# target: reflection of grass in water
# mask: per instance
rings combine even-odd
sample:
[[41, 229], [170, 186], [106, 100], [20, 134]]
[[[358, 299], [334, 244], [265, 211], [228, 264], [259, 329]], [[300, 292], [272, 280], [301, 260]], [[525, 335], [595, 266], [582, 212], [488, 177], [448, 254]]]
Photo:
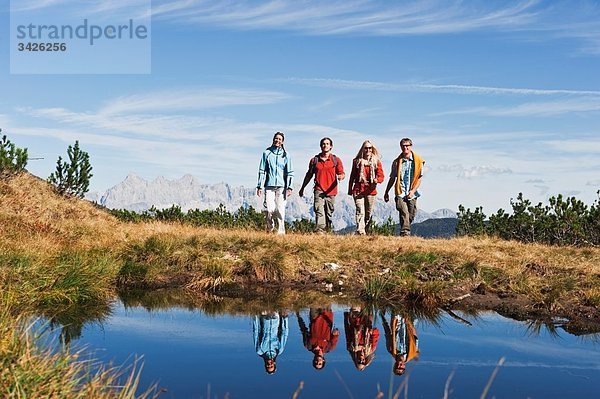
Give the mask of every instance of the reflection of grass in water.
[[114, 367], [105, 367], [94, 361], [84, 360], [81, 352], [72, 352], [67, 349], [55, 350], [47, 343], [48, 347], [44, 349], [45, 335], [22, 319], [10, 316], [10, 309], [6, 308], [0, 309], [0, 386], [8, 398], [76, 398], [121, 399], [157, 397], [154, 386], [137, 395], [141, 366], [135, 361], [130, 370]]
[[393, 275], [388, 274], [371, 276], [363, 279], [363, 286], [362, 297], [367, 300], [372, 301], [397, 302], [397, 303], [406, 302], [412, 303], [416, 306], [424, 308], [436, 308], [441, 303], [443, 295], [443, 290], [446, 286], [443, 282], [437, 281], [430, 281], [420, 282], [412, 275], [404, 272], [400, 272]]
[[500, 367], [504, 364], [505, 360], [505, 357], [501, 357], [503, 358], [500, 358], [487, 383], [480, 397], [482, 399], [486, 398], [489, 390], [498, 372]]
[[[388, 390], [388, 398], [393, 399], [399, 399], [401, 394], [404, 393], [404, 399], [408, 399], [408, 386], [411, 372], [409, 370], [406, 374], [398, 387], [394, 393], [394, 377], [393, 373], [390, 373], [390, 382]], [[480, 396], [480, 399], [485, 399], [495, 379], [500, 368], [505, 363], [505, 357], [501, 357], [496, 366], [492, 372]], [[451, 384], [453, 378], [455, 374], [455, 369], [449, 375], [444, 386], [443, 399], [448, 399], [452, 391]], [[378, 385], [377, 387], [378, 391], [376, 397], [376, 399], [384, 398], [385, 394]]]
[[[400, 399], [402, 394], [404, 399], [409, 399], [408, 390], [411, 371], [408, 371], [403, 377], [397, 389], [394, 390], [394, 374], [390, 372], [390, 381], [387, 395], [388, 399]], [[495, 379], [500, 368], [505, 363], [505, 357], [501, 357], [485, 385], [479, 399], [485, 399]], [[350, 388], [340, 374], [339, 371], [334, 369], [333, 372], [339, 381], [349, 399], [355, 399]], [[455, 373], [454, 369], [449, 375], [445, 383], [443, 393], [443, 399], [448, 399], [452, 392], [451, 383]], [[304, 381], [300, 381], [297, 388], [292, 395], [292, 399], [296, 399], [300, 398], [300, 394], [303, 389], [305, 384]], [[378, 383], [376, 387], [377, 389], [375, 399], [382, 399], [386, 396]], [[210, 397], [210, 383], [207, 386], [207, 397]], [[228, 398], [228, 394], [225, 394], [224, 398]]]
[[314, 291], [286, 289], [271, 287], [267, 288], [261, 287], [246, 287], [242, 290], [236, 290], [229, 292], [223, 292], [219, 295], [208, 292], [199, 292], [182, 289], [145, 290], [141, 289], [119, 291], [119, 299], [124, 303], [125, 307], [132, 307], [139, 306], [151, 310], [167, 310], [172, 308], [199, 309], [209, 315], [224, 315], [243, 316], [260, 314], [262, 310], [277, 311], [283, 309], [302, 309], [312, 307], [326, 307], [334, 303], [343, 303], [344, 298], [333, 297], [321, 292]]

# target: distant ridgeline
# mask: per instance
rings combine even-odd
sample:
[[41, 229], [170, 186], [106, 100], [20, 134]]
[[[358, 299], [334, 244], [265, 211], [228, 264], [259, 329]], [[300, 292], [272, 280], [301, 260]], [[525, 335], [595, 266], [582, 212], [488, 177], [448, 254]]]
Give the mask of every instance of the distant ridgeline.
[[[263, 199], [256, 196], [256, 189], [230, 185], [226, 183], [210, 184], [201, 184], [194, 176], [186, 175], [178, 179], [171, 180], [161, 177], [148, 181], [130, 173], [125, 180], [102, 193], [92, 193], [87, 196], [89, 200], [94, 201], [110, 209], [123, 209], [140, 213], [148, 211], [153, 207], [157, 210], [165, 210], [177, 204], [184, 213], [191, 210], [208, 211], [214, 211], [221, 207], [233, 214], [238, 213], [239, 208], [252, 208], [261, 212], [263, 205]], [[288, 198], [286, 210], [286, 221], [291, 224], [300, 224], [303, 219], [314, 220], [312, 193], [308, 192], [306, 196], [302, 198], [295, 194]], [[341, 194], [336, 197], [335, 211], [333, 215], [333, 230], [342, 230], [355, 224], [355, 206], [351, 197]], [[373, 219], [379, 223], [385, 223], [390, 217], [397, 222], [398, 214], [393, 203], [377, 200], [373, 212]], [[428, 219], [449, 218], [456, 218], [456, 211], [448, 209], [440, 209], [431, 213], [418, 210], [414, 223], [419, 223]]]
[[[203, 210], [195, 209], [184, 212], [177, 204], [163, 210], [152, 207], [148, 210], [139, 212], [122, 209], [116, 209], [110, 210], [111, 214], [124, 221], [133, 222], [139, 222], [156, 220], [163, 221], [186, 223], [197, 226], [221, 228], [245, 228], [262, 231], [265, 227], [265, 218], [264, 213], [258, 211], [251, 207], [241, 207], [233, 213], [228, 211], [222, 203], [214, 210]], [[415, 235], [428, 238], [441, 237], [452, 237], [456, 232], [457, 218], [441, 218], [439, 219], [429, 219], [424, 222], [413, 224], [413, 231]], [[303, 233], [309, 233], [315, 231], [316, 226], [313, 220], [305, 219], [300, 219], [285, 223], [288, 231]], [[372, 225], [371, 230], [372, 234], [385, 235], [394, 235], [398, 229], [397, 224], [393, 224], [390, 217], [385, 223]], [[344, 229], [334, 232], [338, 234], [351, 234], [356, 230], [356, 226], [350, 226]]]
[[574, 197], [564, 197], [560, 195], [550, 198], [548, 206], [540, 203], [534, 206], [528, 199], [524, 199], [520, 192], [515, 201], [511, 199], [512, 215], [501, 209], [487, 219], [480, 206], [473, 211], [466, 209], [460, 204], [458, 218], [457, 235], [474, 236], [486, 235], [528, 243], [541, 243], [553, 245], [596, 246], [600, 245], [600, 189], [597, 193], [599, 197], [590, 207]]
[[[234, 226], [263, 229], [262, 199], [256, 196], [254, 188], [234, 187], [224, 183], [208, 185], [200, 182], [190, 174], [174, 181], [159, 177], [152, 181], [144, 180], [130, 173], [124, 181], [103, 193], [89, 194], [87, 198], [114, 210], [114, 214], [122, 219], [135, 221], [148, 219], [175, 220], [201, 225], [220, 227]], [[558, 245], [595, 246], [600, 245], [600, 190], [599, 199], [589, 206], [573, 197], [565, 198], [561, 195], [551, 198], [548, 205], [538, 204], [534, 206], [519, 193], [516, 200], [511, 200], [512, 215], [501, 209], [488, 218], [479, 206], [472, 211], [460, 205], [458, 215], [450, 209], [441, 209], [429, 214], [419, 209], [411, 230], [414, 235], [425, 237], [475, 236], [484, 235], [510, 240]], [[312, 196], [300, 197], [294, 195], [288, 199], [286, 218], [290, 231], [310, 232], [314, 229], [314, 213], [312, 207]], [[393, 204], [377, 200], [372, 218], [377, 222], [372, 227], [373, 234], [392, 235], [397, 231], [398, 214]], [[335, 231], [342, 234], [354, 231], [354, 203], [348, 195], [338, 195], [332, 224]]]

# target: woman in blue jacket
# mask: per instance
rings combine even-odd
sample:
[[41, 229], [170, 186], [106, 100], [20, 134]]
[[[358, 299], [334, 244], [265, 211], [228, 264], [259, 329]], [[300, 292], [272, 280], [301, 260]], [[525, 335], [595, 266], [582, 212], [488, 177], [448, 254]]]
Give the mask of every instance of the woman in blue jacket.
[[289, 333], [287, 310], [282, 312], [264, 312], [260, 315], [254, 317], [253, 322], [253, 339], [256, 352], [264, 361], [265, 371], [269, 374], [275, 373], [277, 356], [283, 352], [286, 344]]
[[264, 201], [264, 207], [266, 214], [267, 232], [271, 232], [275, 231], [274, 217], [277, 220], [277, 234], [285, 234], [285, 210], [287, 197], [291, 195], [292, 191], [293, 177], [293, 170], [291, 158], [283, 146], [284, 140], [284, 134], [277, 131], [273, 137], [272, 145], [263, 152], [259, 168], [257, 188], [257, 195], [262, 197], [263, 187], [265, 192]]

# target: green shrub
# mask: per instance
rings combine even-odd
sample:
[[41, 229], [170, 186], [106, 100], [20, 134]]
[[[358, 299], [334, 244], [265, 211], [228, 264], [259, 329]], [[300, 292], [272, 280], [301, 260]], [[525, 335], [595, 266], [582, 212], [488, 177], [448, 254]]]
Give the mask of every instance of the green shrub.
[[461, 203], [459, 206], [458, 221], [456, 232], [457, 236], [474, 235], [483, 235], [486, 231], [486, 226], [485, 221], [486, 215], [482, 211], [482, 207], [477, 207], [472, 213], [469, 207], [466, 211], [464, 207]]
[[24, 171], [27, 164], [28, 158], [27, 148], [23, 149], [16, 147], [4, 134], [0, 143], [0, 174], [9, 174]]
[[125, 209], [113, 209], [108, 211], [114, 216], [123, 221], [130, 222], [139, 222], [152, 219], [149, 215], [145, 213], [138, 213], [134, 211], [130, 211]]
[[396, 225], [393, 220], [392, 217], [388, 217], [386, 221], [381, 224], [377, 224], [372, 222], [369, 230], [369, 234], [376, 235], [391, 236], [395, 235]]
[[56, 187], [57, 191], [61, 194], [69, 196], [74, 196], [82, 198], [88, 192], [90, 179], [93, 175], [91, 173], [92, 167], [89, 161], [89, 154], [81, 150], [77, 140], [74, 145], [68, 147], [67, 152], [69, 159], [69, 163], [65, 162], [60, 155], [57, 161], [56, 171], [48, 177], [48, 181]]
[[313, 233], [316, 229], [316, 223], [311, 220], [302, 218], [304, 219], [295, 220], [290, 223], [286, 223], [288, 230], [299, 233]]
[[549, 199], [549, 205], [544, 205], [540, 202], [535, 206], [520, 193], [515, 200], [511, 200], [512, 215], [501, 209], [486, 221], [486, 216], [482, 211], [482, 207], [476, 208], [474, 212], [459, 205], [457, 235], [468, 236], [475, 236], [486, 235], [528, 243], [543, 243], [553, 245], [596, 246], [600, 244], [600, 189], [598, 193], [599, 197], [590, 207], [574, 197], [565, 198], [560, 194]]
[[171, 207], [163, 209], [158, 209], [154, 206], [147, 210], [140, 213], [123, 209], [119, 210], [111, 210], [111, 214], [124, 221], [135, 222], [154, 220], [178, 222], [191, 224], [197, 226], [208, 226], [218, 228], [231, 228], [231, 227], [252, 229], [257, 230], [263, 230], [265, 225], [265, 217], [263, 213], [258, 212], [252, 207], [241, 207], [234, 213], [229, 212], [222, 203], [214, 210], [208, 210], [191, 209], [186, 212], [182, 212], [180, 205], [172, 205]]

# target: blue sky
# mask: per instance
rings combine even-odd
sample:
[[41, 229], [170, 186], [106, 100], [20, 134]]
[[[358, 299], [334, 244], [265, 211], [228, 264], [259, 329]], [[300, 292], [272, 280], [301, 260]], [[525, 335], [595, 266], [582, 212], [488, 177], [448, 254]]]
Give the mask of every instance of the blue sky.
[[[382, 152], [386, 177], [402, 136], [413, 138], [414, 149], [427, 160], [419, 207], [425, 210], [482, 206], [487, 214], [506, 207], [519, 192], [536, 202], [557, 194], [574, 195], [592, 204], [600, 182], [600, 1], [205, 1], [193, 0], [151, 1], [151, 73], [51, 74], [43, 62], [33, 62], [40, 73], [28, 74], [10, 73], [10, 1], [0, 2], [0, 127], [16, 145], [28, 148], [30, 156], [45, 159], [29, 161], [28, 170], [45, 179], [54, 169], [55, 162], [76, 139], [89, 154], [94, 168], [91, 191], [104, 191], [133, 173], [150, 180], [160, 175], [173, 179], [189, 173], [204, 183], [224, 182], [254, 187], [260, 154], [277, 130], [286, 132], [285, 144], [294, 161], [298, 185], [302, 179], [309, 159], [318, 152], [318, 140], [326, 135], [334, 140], [334, 151], [348, 166], [364, 139], [371, 139]], [[20, 15], [43, 15], [47, 22], [68, 14], [106, 21], [140, 17], [131, 10], [131, 1], [12, 0]], [[147, 0], [131, 0], [142, 7]], [[115, 63], [123, 55], [113, 54]]]

